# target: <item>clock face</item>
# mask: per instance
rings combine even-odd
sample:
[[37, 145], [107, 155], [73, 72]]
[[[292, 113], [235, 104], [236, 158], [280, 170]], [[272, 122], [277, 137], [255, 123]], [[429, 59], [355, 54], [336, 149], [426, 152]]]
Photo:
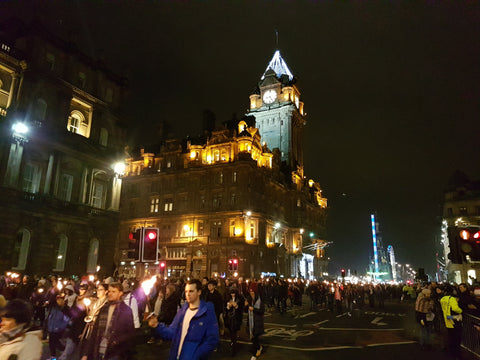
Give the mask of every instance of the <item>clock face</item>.
[[267, 90], [263, 95], [263, 102], [267, 104], [273, 103], [276, 100], [277, 94], [275, 90], [271, 89], [272, 90]]

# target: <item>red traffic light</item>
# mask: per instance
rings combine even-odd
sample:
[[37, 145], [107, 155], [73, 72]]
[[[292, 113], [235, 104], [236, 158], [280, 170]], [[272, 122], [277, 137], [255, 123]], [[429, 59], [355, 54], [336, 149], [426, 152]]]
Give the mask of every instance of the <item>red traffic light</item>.
[[135, 240], [134, 235], [133, 233], [129, 233], [129, 239], [130, 241]]
[[468, 240], [470, 238], [470, 234], [469, 231], [465, 230], [461, 230], [460, 233], [460, 237], [464, 240]]
[[231, 259], [229, 259], [229, 264], [232, 264], [233, 262], [233, 260]]
[[345, 269], [341, 269], [341, 272], [344, 273], [345, 273]]
[[160, 266], [161, 268], [165, 268], [166, 265], [165, 262], [161, 261], [163, 262], [160, 262]]
[[147, 238], [151, 240], [155, 240], [157, 236], [157, 233], [154, 231], [149, 231], [146, 235]]
[[238, 259], [233, 259], [233, 263], [235, 264], [238, 264]]

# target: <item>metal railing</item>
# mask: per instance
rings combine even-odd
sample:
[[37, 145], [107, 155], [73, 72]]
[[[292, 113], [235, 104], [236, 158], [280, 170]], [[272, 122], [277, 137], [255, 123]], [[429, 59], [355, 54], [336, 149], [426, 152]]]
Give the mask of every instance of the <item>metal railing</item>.
[[463, 319], [462, 324], [462, 347], [469, 351], [477, 357], [480, 358], [480, 318], [469, 314], [462, 314]]

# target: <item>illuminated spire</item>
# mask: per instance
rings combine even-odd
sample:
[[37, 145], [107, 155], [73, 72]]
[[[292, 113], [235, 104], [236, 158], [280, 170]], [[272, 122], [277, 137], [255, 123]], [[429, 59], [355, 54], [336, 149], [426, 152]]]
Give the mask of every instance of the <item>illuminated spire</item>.
[[275, 72], [277, 77], [279, 77], [283, 75], [288, 75], [290, 81], [293, 80], [293, 75], [289, 68], [288, 67], [285, 61], [281, 56], [279, 50], [276, 50], [264, 73], [261, 78], [262, 81], [265, 77], [266, 72], [270, 69], [271, 69]]

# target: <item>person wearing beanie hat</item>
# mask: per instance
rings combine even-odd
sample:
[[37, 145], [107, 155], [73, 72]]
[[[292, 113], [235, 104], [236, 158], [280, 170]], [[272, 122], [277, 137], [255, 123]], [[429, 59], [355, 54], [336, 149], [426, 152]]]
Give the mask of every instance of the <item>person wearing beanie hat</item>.
[[42, 353], [42, 342], [41, 344], [42, 331], [28, 331], [32, 320], [33, 312], [31, 304], [23, 300], [15, 299], [7, 303], [5, 307], [0, 312], [1, 316], [0, 331], [0, 360], [9, 360], [12, 356], [19, 360], [40, 360]]

